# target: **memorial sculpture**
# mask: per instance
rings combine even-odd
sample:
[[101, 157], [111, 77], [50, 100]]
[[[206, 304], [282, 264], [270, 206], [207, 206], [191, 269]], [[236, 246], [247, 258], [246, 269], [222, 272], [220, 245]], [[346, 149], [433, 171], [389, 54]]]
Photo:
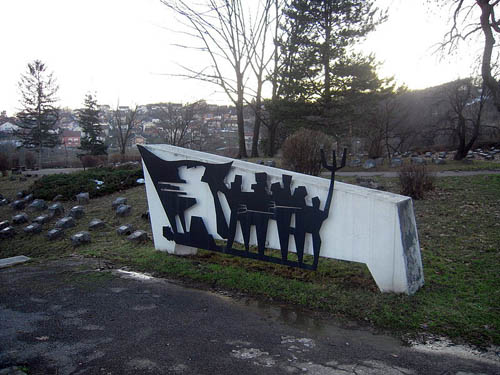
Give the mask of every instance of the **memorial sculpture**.
[[[399, 216], [391, 218], [386, 231], [399, 238], [389, 250], [380, 248], [379, 257], [388, 264], [383, 266], [377, 259], [370, 259], [378, 251], [372, 245], [360, 240], [359, 255], [351, 253], [349, 257], [342, 254], [342, 249], [336, 249], [343, 239], [334, 237], [344, 225], [340, 220], [352, 220], [354, 212], [335, 212], [345, 210], [345, 202], [336, 202], [346, 196], [334, 192], [335, 172], [345, 166], [346, 158], [345, 149], [339, 167], [333, 152], [333, 165], [327, 165], [325, 157], [322, 153], [322, 166], [332, 173], [327, 187], [324, 180], [310, 176], [166, 145], [138, 146], [142, 156], [155, 248], [177, 254], [194, 254], [198, 248], [312, 270], [317, 268], [320, 256], [363, 262], [367, 264], [381, 290], [414, 293], [423, 283], [423, 273], [411, 199], [394, 194], [374, 192], [374, 200], [385, 200], [389, 203], [384, 208]], [[358, 227], [359, 234], [355, 234], [350, 226], [344, 237], [366, 237], [367, 228]], [[394, 279], [389, 281], [383, 272], [389, 267]], [[384, 244], [388, 233], [381, 232]], [[348, 196], [351, 205], [354, 194]], [[266, 249], [277, 249], [274, 254]], [[296, 257], [290, 257], [290, 252], [296, 253]], [[382, 219], [388, 212], [381, 212]], [[374, 234], [369, 227], [369, 236]], [[366, 203], [361, 195], [360, 202]], [[311, 261], [305, 254], [312, 255]]]

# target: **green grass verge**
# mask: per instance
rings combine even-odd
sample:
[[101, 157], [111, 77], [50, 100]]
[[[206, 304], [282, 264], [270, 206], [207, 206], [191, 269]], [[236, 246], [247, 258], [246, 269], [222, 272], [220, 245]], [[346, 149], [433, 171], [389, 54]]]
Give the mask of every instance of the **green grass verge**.
[[[146, 209], [145, 190], [142, 186], [92, 200], [86, 207], [86, 216], [78, 221], [78, 226], [68, 231], [65, 238], [55, 241], [47, 241], [42, 234], [31, 236], [25, 235], [20, 228], [15, 239], [0, 242], [0, 257], [22, 254], [42, 259], [77, 253], [90, 257], [97, 257], [141, 271], [211, 287], [224, 289], [293, 304], [309, 309], [325, 312], [341, 318], [352, 319], [400, 334], [419, 335], [423, 333], [445, 335], [458, 342], [463, 341], [481, 346], [500, 343], [500, 248], [500, 176], [493, 175], [441, 178], [437, 180], [437, 189], [428, 194], [428, 199], [414, 202], [420, 238], [426, 283], [424, 287], [413, 296], [380, 293], [364, 265], [321, 258], [318, 271], [311, 272], [204, 251], [195, 256], [179, 257], [155, 251], [151, 242], [136, 246], [115, 234], [115, 228], [122, 223], [132, 223], [139, 229], [151, 231], [148, 222], [139, 217]], [[95, 217], [107, 222], [106, 228], [92, 234], [92, 243], [78, 248], [71, 248], [69, 237], [72, 233], [87, 229], [88, 222]], [[133, 206], [133, 215], [128, 218], [116, 218], [111, 209], [111, 201], [119, 195], [126, 196]], [[1, 194], [11, 196], [29, 182], [10, 181], [1, 178]], [[398, 191], [396, 179], [378, 179], [389, 190]], [[0, 219], [9, 219], [13, 212], [9, 207], [0, 207]], [[44, 229], [48, 230], [54, 223], [48, 223]], [[68, 210], [72, 203], [66, 203]]]

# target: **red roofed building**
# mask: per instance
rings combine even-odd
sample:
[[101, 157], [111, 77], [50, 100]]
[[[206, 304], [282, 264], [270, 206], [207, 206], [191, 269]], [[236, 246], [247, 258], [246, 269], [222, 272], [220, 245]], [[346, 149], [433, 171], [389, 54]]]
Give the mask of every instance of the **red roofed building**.
[[79, 131], [65, 130], [62, 133], [62, 143], [67, 147], [79, 147], [80, 145], [81, 136], [81, 132]]

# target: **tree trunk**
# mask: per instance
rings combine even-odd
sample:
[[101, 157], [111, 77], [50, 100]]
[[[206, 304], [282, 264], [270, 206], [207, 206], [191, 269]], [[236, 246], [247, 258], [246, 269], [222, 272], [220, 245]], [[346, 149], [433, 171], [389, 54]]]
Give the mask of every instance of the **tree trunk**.
[[242, 78], [241, 74], [238, 74], [237, 83], [237, 91], [238, 97], [236, 105], [237, 117], [238, 133], [239, 149], [237, 157], [239, 159], [248, 157], [246, 149], [245, 137], [244, 120], [243, 108], [244, 106], [243, 101], [244, 103], [243, 92], [243, 85]]
[[460, 160], [464, 159], [467, 155], [468, 149], [466, 152], [465, 149], [465, 145], [466, 129], [465, 118], [461, 115], [459, 115], [458, 122], [457, 130], [458, 142], [457, 150], [454, 157], [454, 160]]
[[269, 127], [268, 128], [268, 143], [267, 156], [272, 158], [275, 154], [275, 148], [276, 134], [277, 128], [275, 119], [271, 119], [271, 123]]
[[331, 88], [330, 65], [330, 55], [331, 23], [331, 0], [327, 0], [324, 5], [324, 9], [325, 39], [323, 46], [324, 49], [323, 54], [324, 76], [324, 109], [327, 114], [330, 108], [331, 102]]
[[491, 75], [491, 63], [492, 53], [495, 42], [492, 29], [489, 20], [493, 10], [493, 5], [489, 4], [489, 1], [482, 1], [477, 1], [477, 2], [481, 9], [481, 15], [480, 19], [481, 23], [481, 27], [485, 37], [485, 43], [482, 60], [481, 72], [484, 83], [491, 93], [495, 105], [498, 111], [500, 111], [500, 83]]
[[[259, 86], [257, 93], [256, 105], [255, 110], [255, 120], [254, 124], [252, 144], [251, 157], [259, 157], [258, 150], [258, 144], [260, 135], [261, 117], [261, 102], [260, 93], [261, 89]], [[258, 85], [261, 86], [261, 84]]]

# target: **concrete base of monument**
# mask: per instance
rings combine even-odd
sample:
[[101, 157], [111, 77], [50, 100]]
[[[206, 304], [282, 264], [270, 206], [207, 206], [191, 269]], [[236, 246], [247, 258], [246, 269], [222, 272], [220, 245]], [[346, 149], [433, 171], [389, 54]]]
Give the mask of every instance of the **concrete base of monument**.
[[[414, 294], [424, 283], [424, 278], [417, 230], [411, 198], [391, 193], [335, 182], [331, 203], [327, 217], [323, 222], [319, 231], [320, 243], [320, 257], [365, 263], [381, 291]], [[218, 224], [215, 213], [214, 196], [204, 178], [205, 166], [178, 167], [179, 183], [161, 182], [167, 188], [155, 186], [147, 164], [143, 165], [154, 242], [156, 249], [179, 255], [191, 255], [196, 253], [196, 248], [175, 243], [164, 236], [164, 227], [172, 227], [164, 208], [165, 198], [160, 199], [158, 192], [182, 191], [183, 196], [195, 199], [195, 203], [185, 211], [182, 218], [176, 216], [174, 225], [181, 233], [183, 227], [189, 233], [192, 217], [202, 218], [207, 231], [215, 240], [223, 239], [218, 234]], [[321, 203], [317, 209], [320, 214], [325, 214], [325, 203], [330, 184], [328, 179], [321, 178], [191, 150], [167, 145], [148, 145], [144, 148], [164, 161], [179, 161], [191, 160], [219, 164], [232, 162], [230, 171], [225, 177], [223, 182], [227, 187], [236, 181], [236, 176], [241, 176], [241, 190], [246, 194], [251, 194], [257, 184], [256, 174], [266, 173], [268, 188], [274, 183], [284, 183], [283, 175], [291, 176], [291, 193], [305, 188], [307, 192], [305, 199], [308, 210], [314, 207], [313, 198], [318, 197]], [[280, 249], [277, 221], [271, 217], [267, 225], [266, 248]], [[225, 219], [229, 223], [231, 214], [230, 207], [224, 195], [219, 190], [218, 195]], [[290, 222], [291, 232], [287, 251], [296, 252], [294, 234], [296, 217], [294, 213]], [[313, 254], [314, 241], [312, 233], [305, 233], [304, 254]], [[237, 224], [233, 241], [244, 244], [241, 224]], [[256, 227], [252, 226], [250, 232], [250, 245], [257, 245]]]
[[167, 250], [169, 253], [182, 256], [195, 255], [197, 254], [197, 248], [192, 247], [179, 244], [175, 244], [173, 250], [169, 251]]

